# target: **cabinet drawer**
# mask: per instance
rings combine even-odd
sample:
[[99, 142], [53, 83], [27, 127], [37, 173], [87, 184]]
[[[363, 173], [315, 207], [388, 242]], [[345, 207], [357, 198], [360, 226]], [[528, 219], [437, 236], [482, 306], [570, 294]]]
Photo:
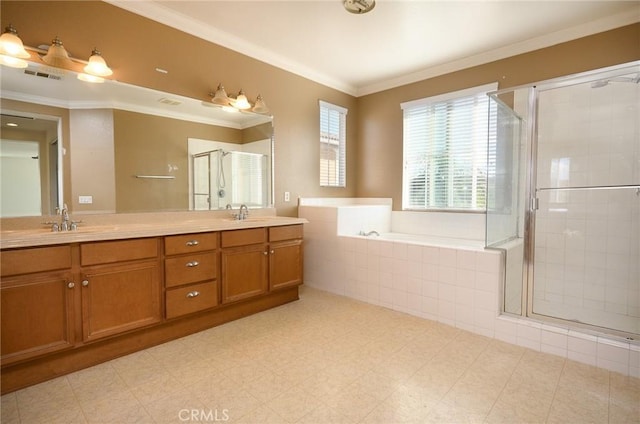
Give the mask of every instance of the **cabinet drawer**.
[[236, 230], [222, 232], [222, 238], [221, 245], [223, 248], [230, 247], [264, 243], [266, 240], [265, 228], [256, 228], [252, 229]]
[[201, 281], [216, 279], [217, 271], [217, 252], [209, 252], [207, 253], [195, 254], [169, 258], [165, 258], [165, 275], [166, 287], [181, 285]]
[[273, 227], [269, 227], [269, 241], [273, 242], [278, 241], [294, 239], [303, 238], [303, 224], [298, 224], [296, 225], [292, 225]]
[[166, 255], [184, 254], [184, 253], [197, 252], [217, 249], [218, 245], [218, 233], [200, 233], [196, 234], [193, 234], [170, 236], [165, 237], [164, 242]]
[[174, 288], [166, 291], [166, 316], [168, 319], [218, 306], [218, 287], [215, 281], [201, 283], [184, 287]]
[[7, 276], [53, 270], [66, 269], [71, 268], [71, 247], [67, 245], [62, 246], [56, 246], [36, 248], [30, 248], [11, 250], [3, 250], [0, 254], [0, 260], [1, 272], [3, 277]]
[[158, 246], [157, 239], [153, 238], [145, 238], [143, 239], [124, 240], [89, 243], [85, 243], [80, 246], [81, 256], [81, 265], [85, 266], [90, 265], [136, 260], [157, 257], [158, 253]]

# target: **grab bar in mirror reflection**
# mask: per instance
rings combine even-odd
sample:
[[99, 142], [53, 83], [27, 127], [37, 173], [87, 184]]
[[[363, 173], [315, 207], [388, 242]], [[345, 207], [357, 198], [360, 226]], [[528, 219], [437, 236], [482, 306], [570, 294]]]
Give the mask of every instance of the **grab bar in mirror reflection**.
[[157, 175], [135, 175], [136, 178], [147, 179], [175, 179], [175, 176]]

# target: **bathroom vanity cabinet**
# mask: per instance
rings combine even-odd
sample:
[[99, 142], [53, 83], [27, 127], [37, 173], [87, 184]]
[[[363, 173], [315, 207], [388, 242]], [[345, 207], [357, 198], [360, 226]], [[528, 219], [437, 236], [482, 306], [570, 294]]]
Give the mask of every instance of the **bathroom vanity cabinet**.
[[173, 318], [215, 307], [218, 303], [218, 246], [219, 232], [170, 236], [164, 238], [165, 254], [165, 286], [166, 318]]
[[302, 283], [302, 224], [296, 224], [101, 241], [91, 241], [36, 247], [5, 249], [0, 253], [1, 263], [0, 297], [1, 303], [2, 393], [8, 392], [145, 348], [298, 299], [298, 285]]
[[75, 340], [74, 323], [75, 285], [71, 273], [72, 257], [72, 250], [70, 246], [57, 246], [53, 247], [32, 248], [4, 251], [0, 255], [2, 279], [0, 287], [1, 313], [0, 329], [2, 366], [7, 365], [41, 355], [52, 353], [72, 347]]
[[230, 303], [249, 297], [286, 287], [295, 286], [302, 282], [302, 244], [303, 232], [302, 225], [287, 226], [222, 232], [222, 303]]
[[87, 342], [92, 341], [156, 323], [161, 321], [162, 313], [160, 296], [162, 287], [160, 272], [161, 263], [159, 253], [160, 238], [143, 238], [131, 240], [108, 241], [80, 244], [80, 284], [75, 287], [81, 291], [82, 329], [82, 341]]

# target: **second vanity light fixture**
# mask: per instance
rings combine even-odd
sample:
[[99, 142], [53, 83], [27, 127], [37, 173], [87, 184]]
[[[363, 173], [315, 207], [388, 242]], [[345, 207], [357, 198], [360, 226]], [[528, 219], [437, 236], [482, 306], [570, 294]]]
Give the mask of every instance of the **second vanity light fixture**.
[[257, 97], [254, 105], [251, 104], [242, 89], [235, 98], [228, 96], [222, 84], [219, 84], [211, 100], [213, 104], [220, 106], [225, 110], [232, 112], [242, 111], [246, 111], [250, 110], [256, 113], [263, 114], [268, 114], [269, 110], [260, 93]]
[[14, 27], [10, 24], [0, 38], [0, 64], [11, 67], [18, 68], [27, 68], [28, 62], [24, 59], [28, 59], [32, 56], [26, 49], [31, 50], [39, 54], [40, 59], [46, 64], [55, 68], [70, 69], [74, 69], [74, 62], [84, 64], [83, 72], [78, 73], [78, 79], [88, 82], [96, 83], [100, 83], [104, 82], [104, 78], [113, 74], [113, 72], [107, 65], [99, 50], [94, 48], [88, 62], [70, 57], [63, 45], [62, 41], [56, 36], [47, 50], [29, 47], [25, 48]]

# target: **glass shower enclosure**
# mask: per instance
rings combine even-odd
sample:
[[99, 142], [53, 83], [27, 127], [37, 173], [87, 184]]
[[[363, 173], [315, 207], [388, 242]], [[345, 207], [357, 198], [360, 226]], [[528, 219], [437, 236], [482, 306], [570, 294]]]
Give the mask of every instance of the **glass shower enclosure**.
[[[489, 152], [494, 161], [494, 175], [489, 171], [489, 206], [487, 212], [487, 246], [505, 250], [506, 264], [504, 295], [504, 312], [578, 326], [632, 339], [640, 338], [640, 62], [630, 64], [493, 94], [494, 120], [498, 129], [494, 147], [489, 143]], [[515, 130], [511, 131], [519, 117], [522, 130], [518, 138]]]
[[193, 210], [211, 210], [224, 209], [227, 205], [236, 208], [243, 204], [251, 208], [259, 208], [266, 207], [269, 201], [268, 186], [268, 159], [266, 155], [254, 153], [219, 149], [195, 154], [192, 157]]

